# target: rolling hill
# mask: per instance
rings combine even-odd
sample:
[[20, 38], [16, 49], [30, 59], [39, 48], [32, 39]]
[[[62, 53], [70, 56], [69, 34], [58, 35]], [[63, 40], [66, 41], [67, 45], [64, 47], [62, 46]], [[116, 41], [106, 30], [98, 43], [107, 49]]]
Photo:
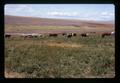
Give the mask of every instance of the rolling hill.
[[91, 21], [77, 20], [57, 19], [53, 19], [43, 18], [27, 17], [13, 16], [5, 15], [5, 20], [4, 18], [5, 24], [5, 32], [16, 33], [54, 33], [69, 32], [98, 32], [96, 33], [101, 32], [107, 32], [114, 31], [114, 24], [110, 22], [103, 22]]
[[56, 26], [93, 26], [91, 27], [100, 26], [111, 27], [112, 26], [113, 28], [113, 24], [110, 22], [105, 22], [107, 23], [103, 22], [99, 22], [91, 21], [87, 21], [73, 20], [68, 20], [64, 19], [66, 20], [62, 19], [54, 19], [40, 18], [31, 17], [27, 17], [13, 16], [5, 15], [5, 24], [16, 25], [30, 25], [43, 26], [47, 26], [47, 25], [51, 26], [55, 25]]

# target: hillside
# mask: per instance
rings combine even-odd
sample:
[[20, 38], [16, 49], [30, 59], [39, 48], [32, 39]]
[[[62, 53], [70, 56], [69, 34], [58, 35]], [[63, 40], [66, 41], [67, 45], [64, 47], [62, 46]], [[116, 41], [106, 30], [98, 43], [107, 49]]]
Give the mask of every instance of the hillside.
[[5, 32], [10, 33], [55, 33], [70, 32], [75, 32], [79, 33], [86, 32], [109, 32], [114, 31], [114, 25], [109, 22], [102, 22], [90, 21], [74, 20], [58, 19], [54, 19], [40, 18], [30, 17], [26, 17], [10, 16], [5, 16]]
[[112, 26], [113, 28], [113, 24], [110, 24], [106, 22], [106, 24], [103, 22], [95, 22], [91, 21], [93, 22], [87, 21], [74, 20], [70, 20], [58, 19], [53, 19], [41, 18], [29, 17], [25, 17], [13, 16], [5, 15], [5, 24], [14, 25], [31, 25], [42, 26], [46, 25], [47, 27], [47, 25], [51, 26], [55, 25], [56, 26], [90, 26], [94, 27], [99, 26], [111, 27]]

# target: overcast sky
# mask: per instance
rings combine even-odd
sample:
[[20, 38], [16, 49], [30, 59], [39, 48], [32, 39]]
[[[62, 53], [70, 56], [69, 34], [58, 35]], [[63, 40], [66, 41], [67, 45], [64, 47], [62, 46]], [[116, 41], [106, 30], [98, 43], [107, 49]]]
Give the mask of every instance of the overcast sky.
[[5, 8], [4, 11], [5, 11], [5, 15], [12, 15], [19, 16], [36, 17], [49, 18], [70, 19], [75, 19], [86, 20], [103, 21], [114, 21], [115, 19], [115, 8], [113, 4], [6, 4], [4, 8]]

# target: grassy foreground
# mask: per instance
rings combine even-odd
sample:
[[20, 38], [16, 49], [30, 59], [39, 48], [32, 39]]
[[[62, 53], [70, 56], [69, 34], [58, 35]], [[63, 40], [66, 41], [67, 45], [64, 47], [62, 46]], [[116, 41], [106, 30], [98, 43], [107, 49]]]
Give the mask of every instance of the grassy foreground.
[[[102, 38], [98, 36], [93, 36], [85, 38], [79, 37], [67, 38], [63, 37], [59, 37], [53, 38], [54, 37], [35, 38], [31, 39], [15, 38], [11, 38], [5, 39], [5, 72], [9, 73], [11, 72], [15, 72], [22, 76], [21, 77], [26, 78], [100, 78], [104, 77], [111, 78], [115, 76], [115, 56], [114, 39], [115, 38], [111, 37]], [[18, 78], [20, 76], [14, 76], [14, 73], [10, 75], [12, 75], [16, 78]], [[5, 77], [11, 77], [7, 75], [6, 75]]]

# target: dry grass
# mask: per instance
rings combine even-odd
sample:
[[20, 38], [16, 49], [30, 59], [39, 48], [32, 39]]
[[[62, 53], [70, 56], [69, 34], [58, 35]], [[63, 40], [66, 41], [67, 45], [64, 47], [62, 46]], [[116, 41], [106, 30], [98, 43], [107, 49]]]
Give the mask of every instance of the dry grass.
[[9, 71], [5, 71], [5, 78], [25, 78], [25, 73], [11, 72], [13, 71], [7, 72]]
[[84, 46], [82, 45], [74, 44], [62, 43], [46, 43], [45, 45], [58, 47], [62, 47], [65, 48], [63, 47], [68, 48], [78, 48]]
[[9, 73], [7, 70], [5, 78], [6, 77], [11, 78], [57, 78], [113, 78], [115, 75], [115, 70], [114, 43], [114, 39], [115, 38], [111, 37], [102, 38], [98, 36], [93, 36], [95, 37], [89, 37], [85, 38], [81, 37], [74, 37], [70, 39], [63, 37], [51, 37], [31, 39], [11, 38], [5, 39], [5, 69], [9, 70]]

